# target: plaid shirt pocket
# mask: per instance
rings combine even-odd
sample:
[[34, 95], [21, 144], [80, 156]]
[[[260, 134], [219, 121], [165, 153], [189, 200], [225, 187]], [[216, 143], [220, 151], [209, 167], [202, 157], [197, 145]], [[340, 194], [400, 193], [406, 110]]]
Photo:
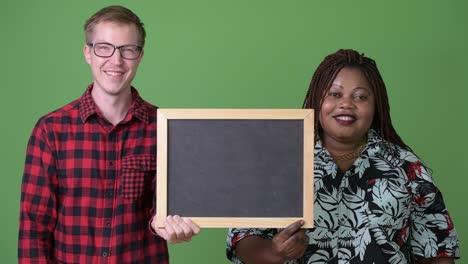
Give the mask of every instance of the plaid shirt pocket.
[[[125, 199], [135, 200], [141, 197], [144, 193], [145, 189], [145, 185], [152, 184], [152, 180], [155, 176], [156, 170], [156, 155], [134, 155], [124, 157], [122, 161], [122, 182], [121, 186], [122, 190], [122, 194]], [[149, 189], [154, 189], [154, 187], [146, 186]]]

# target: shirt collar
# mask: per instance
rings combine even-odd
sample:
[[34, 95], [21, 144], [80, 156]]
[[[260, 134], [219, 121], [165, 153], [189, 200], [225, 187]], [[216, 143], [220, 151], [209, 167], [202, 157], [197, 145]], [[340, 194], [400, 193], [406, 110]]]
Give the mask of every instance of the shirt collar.
[[[375, 149], [379, 149], [381, 144], [383, 144], [384, 141], [374, 129], [369, 129], [368, 133], [367, 134], [367, 145], [366, 149], [371, 149], [369, 148]], [[319, 138], [315, 145], [315, 155], [322, 155], [331, 156], [325, 148], [323, 147], [321, 139]]]
[[132, 95], [133, 101], [128, 114], [129, 116], [133, 116], [146, 123], [149, 123], [149, 113], [150, 109], [140, 96], [138, 92], [135, 88], [132, 87]]
[[[337, 176], [339, 170], [338, 167], [330, 153], [323, 147], [321, 139], [319, 139], [315, 145], [314, 153], [315, 157], [314, 158], [315, 162], [314, 166], [324, 169], [334, 178]], [[358, 166], [362, 165], [362, 160], [363, 155], [368, 157], [376, 155], [376, 153], [380, 152], [381, 146], [384, 142], [384, 141], [378, 134], [374, 129], [369, 129], [367, 136], [367, 145], [358, 159], [360, 160]], [[347, 170], [345, 175], [355, 174], [356, 167], [352, 166], [349, 170]], [[363, 175], [362, 173], [358, 173], [360, 179]]]
[[[146, 104], [140, 96], [137, 90], [133, 87], [131, 87], [132, 97], [132, 103], [128, 112], [127, 117], [123, 120], [130, 120], [135, 117], [143, 122], [149, 123], [149, 115], [148, 111], [150, 111]], [[79, 110], [80, 116], [83, 123], [86, 122], [89, 117], [95, 114], [101, 116], [99, 109], [92, 98], [91, 93], [94, 84], [90, 84], [80, 99]]]

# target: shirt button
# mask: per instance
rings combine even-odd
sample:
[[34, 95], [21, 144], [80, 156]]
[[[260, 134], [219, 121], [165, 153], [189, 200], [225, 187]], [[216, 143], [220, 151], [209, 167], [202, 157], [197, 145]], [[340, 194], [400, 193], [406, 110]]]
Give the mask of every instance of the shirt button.
[[109, 166], [112, 166], [110, 167], [114, 166], [114, 162], [112, 161], [110, 161], [109, 164]]
[[108, 253], [107, 252], [103, 252], [102, 255], [104, 257], [108, 257]]
[[110, 222], [106, 222], [106, 227], [110, 227], [111, 225], [111, 223]]

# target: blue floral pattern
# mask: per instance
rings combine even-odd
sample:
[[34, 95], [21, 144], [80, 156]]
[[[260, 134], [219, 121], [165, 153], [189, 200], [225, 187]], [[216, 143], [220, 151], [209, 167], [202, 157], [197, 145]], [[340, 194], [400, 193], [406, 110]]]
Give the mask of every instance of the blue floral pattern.
[[[302, 258], [287, 263], [309, 264], [314, 263], [410, 263], [417, 259], [435, 257], [459, 257], [458, 237], [446, 208], [440, 192], [435, 185], [429, 172], [414, 154], [380, 138], [374, 130], [368, 132], [368, 143], [366, 148], [347, 172], [341, 173], [330, 154], [318, 141], [315, 147], [315, 179], [314, 228], [306, 231], [309, 238], [309, 247]], [[227, 238], [227, 257], [237, 264], [243, 263], [236, 257], [235, 244], [246, 236], [255, 235], [270, 239], [281, 229], [230, 229]]]

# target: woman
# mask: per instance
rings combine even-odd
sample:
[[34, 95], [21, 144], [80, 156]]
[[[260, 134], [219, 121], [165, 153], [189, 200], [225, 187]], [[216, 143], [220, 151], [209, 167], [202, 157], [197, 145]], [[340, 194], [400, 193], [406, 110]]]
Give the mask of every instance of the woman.
[[304, 101], [304, 108], [314, 108], [316, 124], [315, 135], [315, 178], [314, 229], [306, 230], [300, 229], [302, 222], [298, 221], [283, 229], [229, 229], [227, 255], [234, 263], [419, 263], [453, 263], [454, 259], [459, 257], [458, 238], [440, 193], [424, 165], [403, 141], [392, 126], [386, 87], [374, 61], [353, 50], [340, 50], [325, 58], [315, 72]]

